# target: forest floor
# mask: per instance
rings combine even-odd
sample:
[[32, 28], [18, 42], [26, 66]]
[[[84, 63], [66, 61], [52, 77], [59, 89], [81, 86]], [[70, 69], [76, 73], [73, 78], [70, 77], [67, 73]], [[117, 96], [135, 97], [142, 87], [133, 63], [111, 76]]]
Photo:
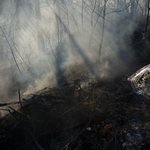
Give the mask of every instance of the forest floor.
[[32, 95], [27, 99], [21, 99], [19, 96], [18, 102], [19, 100], [20, 109], [16, 110], [13, 106], [8, 106], [7, 111], [10, 113], [0, 120], [0, 150], [10, 150], [14, 149], [17, 150], [24, 149], [28, 150], [33, 149], [58, 150], [106, 150], [123, 149], [127, 150], [136, 149], [141, 149], [145, 150], [150, 148], [150, 101], [147, 99], [134, 93], [130, 83], [126, 79], [138, 69], [150, 63], [150, 32], [148, 29], [147, 40], [142, 40], [142, 36], [141, 31], [143, 31], [143, 23], [139, 22], [138, 27], [131, 36], [126, 39], [126, 44], [133, 48], [136, 54], [136, 58], [135, 63], [138, 64], [136, 68], [129, 68], [125, 74], [119, 77], [105, 81], [90, 83], [90, 79], [87, 79], [88, 84], [83, 89], [81, 84], [83, 79], [80, 77], [70, 84], [64, 84], [62, 88], [46, 88]]

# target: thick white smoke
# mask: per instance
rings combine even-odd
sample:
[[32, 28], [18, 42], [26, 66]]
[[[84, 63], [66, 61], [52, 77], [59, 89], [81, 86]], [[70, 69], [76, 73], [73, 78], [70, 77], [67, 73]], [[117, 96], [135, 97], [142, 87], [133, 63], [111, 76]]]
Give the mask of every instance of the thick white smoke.
[[[17, 94], [17, 90], [20, 89], [23, 94], [29, 94], [37, 91], [47, 86], [55, 87], [59, 85], [59, 80], [66, 77], [72, 69], [78, 66], [82, 66], [78, 71], [83, 75], [88, 74], [99, 80], [109, 78], [116, 77], [126, 69], [131, 61], [134, 55], [124, 47], [120, 46], [125, 46], [124, 41], [124, 35], [127, 33], [132, 33], [136, 25], [132, 16], [132, 20], [127, 21], [122, 18], [129, 19], [131, 6], [131, 3], [123, 1], [115, 9], [115, 2], [111, 0], [106, 1], [104, 0], [97, 0], [93, 1], [87, 0], [78, 0], [74, 1], [68, 0], [7, 0], [0, 0], [0, 52], [0, 68], [1, 96], [0, 98], [1, 102], [12, 100]], [[100, 42], [103, 37], [103, 43]], [[127, 59], [123, 57], [127, 55]], [[139, 12], [140, 12], [140, 8], [138, 5]], [[106, 2], [106, 8], [105, 9], [105, 1]], [[104, 15], [104, 9], [106, 10]], [[122, 19], [122, 22], [118, 21]]]

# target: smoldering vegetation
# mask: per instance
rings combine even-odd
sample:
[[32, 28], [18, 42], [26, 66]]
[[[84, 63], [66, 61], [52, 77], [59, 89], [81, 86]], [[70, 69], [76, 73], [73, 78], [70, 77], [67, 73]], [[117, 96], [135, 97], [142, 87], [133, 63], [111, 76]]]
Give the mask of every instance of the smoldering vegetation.
[[88, 149], [130, 149], [133, 147], [137, 149], [149, 147], [149, 135], [150, 121], [149, 102], [143, 97], [137, 96], [132, 90], [127, 78], [138, 69], [149, 63], [150, 57], [149, 49], [150, 34], [149, 25], [146, 21], [148, 12], [148, 5], [147, 1], [131, 0], [41, 0], [0, 0], [0, 84], [0, 108], [1, 112], [0, 129], [0, 143], [3, 149]]

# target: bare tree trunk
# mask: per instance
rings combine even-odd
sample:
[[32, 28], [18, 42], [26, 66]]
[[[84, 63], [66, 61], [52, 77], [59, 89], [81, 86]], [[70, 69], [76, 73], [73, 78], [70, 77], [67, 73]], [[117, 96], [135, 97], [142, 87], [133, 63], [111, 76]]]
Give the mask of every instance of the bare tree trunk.
[[96, 7], [96, 2], [98, 1], [95, 0], [94, 5], [92, 9], [91, 22], [92, 27], [93, 25], [93, 17]]
[[131, 4], [131, 17], [133, 17], [136, 12], [137, 6], [137, 4], [135, 0], [130, 0]]
[[35, 10], [37, 22], [37, 26], [38, 38], [38, 48], [41, 52], [41, 50], [45, 50], [45, 48], [44, 43], [42, 30], [40, 26], [41, 21], [41, 17], [40, 4], [40, 0], [35, 0]]
[[99, 50], [99, 61], [100, 63], [100, 58], [102, 57], [100, 57], [102, 49], [103, 39], [105, 27], [105, 18], [106, 10], [106, 6], [107, 0], [104, 0], [104, 4], [103, 17], [103, 23], [102, 32], [100, 45]]
[[146, 39], [147, 28], [149, 19], [149, 0], [148, 0], [147, 9], [147, 15], [145, 28], [144, 37]]
[[81, 15], [82, 21], [82, 28], [83, 26], [83, 9], [84, 5], [83, 4], [83, 0], [82, 1], [82, 11]]
[[120, 6], [120, 2], [121, 1], [117, 0], [117, 10], [118, 10]]
[[145, 17], [147, 14], [147, 8], [148, 2], [149, 1], [145, 0]]
[[[127, 3], [126, 0], [124, 0], [124, 3], [127, 8]], [[129, 15], [129, 8], [126, 9], [126, 11]]]

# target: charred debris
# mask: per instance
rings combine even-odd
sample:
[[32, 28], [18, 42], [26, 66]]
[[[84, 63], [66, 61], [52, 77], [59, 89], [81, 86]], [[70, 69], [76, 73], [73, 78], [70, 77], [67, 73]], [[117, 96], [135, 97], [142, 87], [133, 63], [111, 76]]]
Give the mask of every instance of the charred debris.
[[130, 83], [126, 80], [132, 73], [143, 66], [150, 63], [150, 32], [148, 27], [147, 38], [143, 40], [143, 36], [141, 32], [145, 27], [142, 20], [138, 20], [138, 25], [136, 30], [131, 34], [125, 36], [126, 46], [124, 47], [132, 47], [137, 59], [134, 62], [137, 68], [129, 67], [124, 74], [117, 78], [103, 81], [95, 81], [87, 75], [86, 77], [82, 77], [82, 75], [78, 74], [75, 80], [71, 75], [67, 77], [68, 81], [62, 82], [59, 88], [46, 88], [25, 98], [21, 98], [21, 91], [18, 92], [18, 99], [15, 104], [7, 103], [0, 104], [0, 108], [8, 112], [8, 114], [0, 120], [0, 140], [1, 150], [39, 149], [56, 150], [54, 149], [63, 150], [84, 149], [88, 150], [121, 149], [142, 149], [144, 150], [149, 149], [150, 143], [150, 101], [144, 97], [136, 95], [132, 89]]

